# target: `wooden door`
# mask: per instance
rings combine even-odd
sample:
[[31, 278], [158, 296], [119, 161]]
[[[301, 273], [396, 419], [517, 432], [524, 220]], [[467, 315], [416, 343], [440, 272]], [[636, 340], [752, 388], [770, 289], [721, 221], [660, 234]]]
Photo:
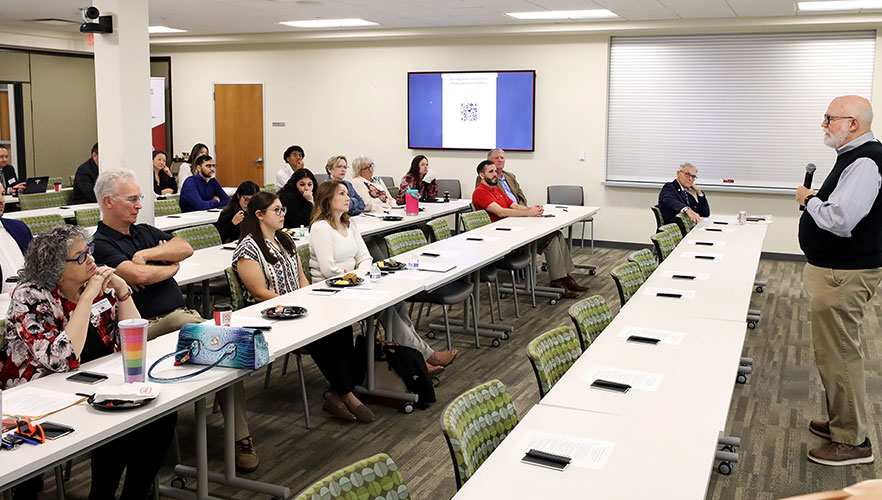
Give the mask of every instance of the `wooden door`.
[[215, 157], [217, 164], [216, 177], [223, 187], [236, 187], [245, 180], [252, 180], [260, 186], [264, 186], [264, 174], [263, 167], [264, 149], [263, 84], [214, 84], [215, 112]]

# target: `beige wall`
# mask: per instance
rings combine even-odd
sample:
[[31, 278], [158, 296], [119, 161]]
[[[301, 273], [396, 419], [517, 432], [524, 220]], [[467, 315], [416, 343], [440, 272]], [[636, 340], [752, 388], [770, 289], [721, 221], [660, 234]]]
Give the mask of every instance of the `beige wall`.
[[[608, 37], [604, 35], [514, 35], [502, 37], [365, 42], [313, 43], [195, 48], [154, 47], [154, 55], [171, 55], [173, 68], [174, 143], [182, 151], [196, 142], [213, 143], [212, 83], [223, 82], [261, 82], [265, 83], [266, 182], [272, 182], [284, 149], [294, 142], [305, 147], [307, 167], [320, 172], [327, 157], [336, 154], [373, 156], [379, 175], [391, 175], [397, 180], [406, 172], [412, 155], [424, 152], [407, 150], [406, 75], [408, 71], [453, 70], [536, 69], [536, 153], [507, 153], [507, 169], [516, 172], [530, 202], [544, 202], [546, 184], [580, 184], [586, 189], [587, 203], [603, 207], [596, 221], [596, 239], [646, 243], [655, 226], [649, 208], [658, 198], [655, 190], [604, 186], [606, 109], [608, 70]], [[764, 250], [800, 254], [796, 237], [797, 210], [791, 196], [709, 193], [711, 204], [715, 213], [733, 213], [743, 209], [755, 214], [775, 214]], [[477, 152], [428, 152], [431, 165], [444, 178], [459, 178], [468, 194], [474, 182], [474, 168], [483, 155]], [[578, 161], [579, 150], [587, 150], [587, 162]], [[270, 127], [276, 121], [285, 121], [286, 128]]]

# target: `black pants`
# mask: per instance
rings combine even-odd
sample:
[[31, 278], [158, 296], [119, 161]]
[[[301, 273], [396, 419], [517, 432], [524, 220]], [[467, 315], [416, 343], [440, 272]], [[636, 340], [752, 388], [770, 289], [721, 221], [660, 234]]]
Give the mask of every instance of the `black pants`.
[[364, 375], [364, 367], [366, 362], [364, 353], [357, 351], [353, 344], [353, 328], [348, 326], [308, 345], [310, 354], [322, 373], [329, 383], [333, 392], [342, 395], [352, 392], [356, 384], [360, 383]]
[[124, 470], [126, 474], [120, 500], [145, 500], [162, 463], [174, 433], [177, 414], [172, 413], [110, 442], [92, 451], [91, 463], [92, 479], [89, 500], [111, 500], [115, 498], [115, 494]]

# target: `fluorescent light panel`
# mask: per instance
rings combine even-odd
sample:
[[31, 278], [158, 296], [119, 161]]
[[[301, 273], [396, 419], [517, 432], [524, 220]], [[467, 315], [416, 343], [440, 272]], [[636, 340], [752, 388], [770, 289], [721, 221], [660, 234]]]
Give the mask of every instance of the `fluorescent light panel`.
[[165, 26], [149, 26], [147, 31], [151, 34], [181, 33], [188, 31], [186, 30], [173, 28]]
[[807, 12], [814, 11], [846, 11], [863, 10], [882, 9], [882, 0], [832, 0], [828, 1], [816, 1], [798, 2], [798, 10]]
[[594, 19], [602, 19], [617, 18], [619, 17], [608, 9], [590, 9], [592, 10], [543, 11], [521, 12], [513, 12], [504, 14], [510, 17], [521, 20], [571, 20]]
[[306, 20], [282, 22], [278, 23], [288, 26], [302, 28], [325, 28], [348, 27], [356, 27], [375, 26], [379, 24], [377, 23], [357, 18], [350, 18], [346, 19], [326, 19]]

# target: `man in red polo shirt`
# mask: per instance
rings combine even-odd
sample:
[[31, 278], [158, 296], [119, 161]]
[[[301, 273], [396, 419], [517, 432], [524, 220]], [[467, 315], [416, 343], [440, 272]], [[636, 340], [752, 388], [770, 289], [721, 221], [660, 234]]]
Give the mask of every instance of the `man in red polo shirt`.
[[[478, 165], [477, 172], [481, 181], [473, 193], [472, 202], [476, 210], [486, 210], [493, 222], [508, 217], [540, 217], [543, 213], [543, 208], [540, 204], [528, 207], [517, 204], [498, 186], [498, 177], [496, 171], [496, 166], [492, 161], [485, 160]], [[563, 298], [578, 298], [577, 292], [585, 291], [589, 288], [579, 285], [568, 273], [575, 270], [568, 245], [562, 233], [558, 231], [542, 238], [538, 243], [539, 251], [545, 255], [551, 280], [551, 287], [563, 289]]]

